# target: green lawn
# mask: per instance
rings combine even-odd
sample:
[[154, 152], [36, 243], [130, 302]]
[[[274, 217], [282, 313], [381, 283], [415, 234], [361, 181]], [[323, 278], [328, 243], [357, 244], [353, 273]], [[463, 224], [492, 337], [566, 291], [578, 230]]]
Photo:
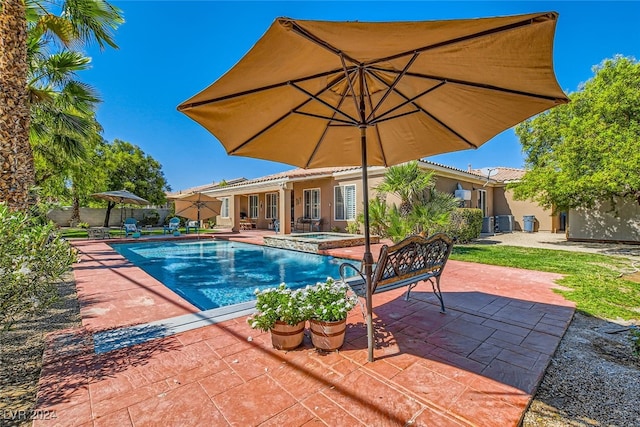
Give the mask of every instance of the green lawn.
[[622, 273], [632, 271], [630, 260], [625, 258], [594, 254], [565, 251], [507, 246], [467, 245], [455, 245], [450, 259], [557, 273], [566, 275], [558, 283], [569, 290], [555, 290], [577, 304], [577, 309], [589, 315], [609, 319], [640, 319], [640, 284], [629, 280], [625, 280]]
[[[64, 228], [60, 231], [63, 238], [88, 238], [87, 230], [82, 228]], [[147, 231], [146, 229], [143, 233], [144, 236], [153, 235], [163, 235], [163, 227], [157, 227]], [[111, 237], [119, 237], [124, 236], [124, 231], [117, 229], [111, 229], [110, 232]], [[213, 230], [209, 229], [201, 229], [199, 234], [213, 232]], [[181, 228], [180, 232], [185, 235], [185, 228]]]

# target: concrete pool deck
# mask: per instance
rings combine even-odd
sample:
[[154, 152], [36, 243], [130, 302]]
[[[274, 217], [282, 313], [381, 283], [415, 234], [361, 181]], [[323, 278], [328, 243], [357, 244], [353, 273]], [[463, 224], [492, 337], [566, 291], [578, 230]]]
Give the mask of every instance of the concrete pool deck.
[[[94, 335], [102, 331], [198, 313], [196, 308], [114, 252], [104, 241], [75, 241], [83, 261], [73, 266], [82, 316], [82, 329], [57, 332], [48, 338], [38, 393], [38, 408], [57, 418], [36, 420], [33, 425], [130, 426], [249, 426], [376, 425], [501, 426], [518, 425], [574, 312], [574, 305], [552, 291], [560, 275], [452, 261], [447, 264], [441, 282], [448, 314], [439, 314], [439, 305], [428, 285], [418, 285], [408, 302], [402, 298], [402, 289], [374, 296], [374, 310], [378, 344], [374, 363], [367, 362], [366, 333], [359, 307], [349, 315], [346, 343], [339, 352], [324, 354], [314, 351], [307, 336], [302, 347], [290, 352], [272, 350], [269, 335], [249, 328], [243, 316], [99, 354], [95, 350]], [[261, 232], [217, 235], [218, 237], [261, 244]], [[363, 247], [328, 250], [331, 255], [359, 259]], [[381, 245], [374, 245], [374, 259]]]

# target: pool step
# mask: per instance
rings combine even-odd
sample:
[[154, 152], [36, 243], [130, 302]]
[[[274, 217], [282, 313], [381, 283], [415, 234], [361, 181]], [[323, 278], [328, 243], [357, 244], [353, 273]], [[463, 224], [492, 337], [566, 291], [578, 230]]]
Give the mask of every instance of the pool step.
[[167, 337], [179, 333], [214, 324], [253, 313], [255, 309], [255, 300], [248, 302], [227, 306], [161, 320], [148, 323], [101, 332], [97, 332], [93, 336], [95, 354], [105, 353], [143, 343], [154, 339]]

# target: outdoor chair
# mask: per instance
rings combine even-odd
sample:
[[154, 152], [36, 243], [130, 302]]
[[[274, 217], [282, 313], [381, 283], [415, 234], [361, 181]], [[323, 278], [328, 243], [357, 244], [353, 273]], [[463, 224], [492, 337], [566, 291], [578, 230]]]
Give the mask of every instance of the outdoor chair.
[[139, 222], [134, 218], [126, 218], [123, 224], [123, 229], [125, 233], [125, 237], [128, 237], [130, 235], [134, 236], [136, 232], [137, 233], [140, 233], [141, 230], [139, 229], [137, 223]]
[[171, 234], [176, 231], [178, 231], [178, 230], [180, 223], [180, 218], [176, 217], [172, 217], [169, 221], [167, 225], [164, 225], [163, 230], [163, 234], [167, 234], [167, 233]]
[[197, 235], [199, 231], [199, 221], [191, 220], [193, 221], [188, 221], [185, 227], [186, 229], [186, 234], [189, 234], [190, 231], [194, 231]]

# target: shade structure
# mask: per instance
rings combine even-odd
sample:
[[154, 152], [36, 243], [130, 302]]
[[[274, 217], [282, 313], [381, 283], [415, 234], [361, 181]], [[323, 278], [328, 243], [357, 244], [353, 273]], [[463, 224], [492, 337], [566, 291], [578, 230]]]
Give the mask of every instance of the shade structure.
[[102, 199], [116, 203], [146, 205], [150, 204], [150, 202], [126, 190], [119, 190], [115, 191], [109, 191], [100, 193], [96, 193], [92, 194], [92, 197]]
[[[90, 196], [101, 199], [106, 200], [114, 204], [111, 207], [112, 207], [119, 203], [124, 204], [130, 204], [147, 205], [151, 203], [135, 194], [123, 189], [124, 190], [106, 191], [108, 192], [95, 193]], [[108, 221], [108, 216], [110, 212], [110, 208], [107, 211], [105, 221], [105, 227]], [[122, 212], [121, 210], [121, 222], [123, 221]]]
[[220, 210], [222, 203], [220, 200], [202, 193], [193, 193], [175, 199], [175, 215], [198, 221], [211, 218], [220, 214]]
[[[554, 11], [513, 16], [443, 21], [369, 23], [361, 22], [330, 22], [278, 18], [245, 56], [221, 78], [180, 105], [178, 109], [206, 128], [222, 143], [228, 154], [271, 160], [306, 168], [333, 166], [362, 166], [365, 231], [365, 276], [370, 284], [372, 259], [369, 238], [367, 166], [388, 166], [437, 154], [478, 147], [499, 133], [538, 113], [568, 101], [556, 80], [553, 68], [553, 40], [558, 16]], [[369, 343], [369, 360], [373, 360], [372, 300], [370, 286], [367, 295], [367, 322]]]

